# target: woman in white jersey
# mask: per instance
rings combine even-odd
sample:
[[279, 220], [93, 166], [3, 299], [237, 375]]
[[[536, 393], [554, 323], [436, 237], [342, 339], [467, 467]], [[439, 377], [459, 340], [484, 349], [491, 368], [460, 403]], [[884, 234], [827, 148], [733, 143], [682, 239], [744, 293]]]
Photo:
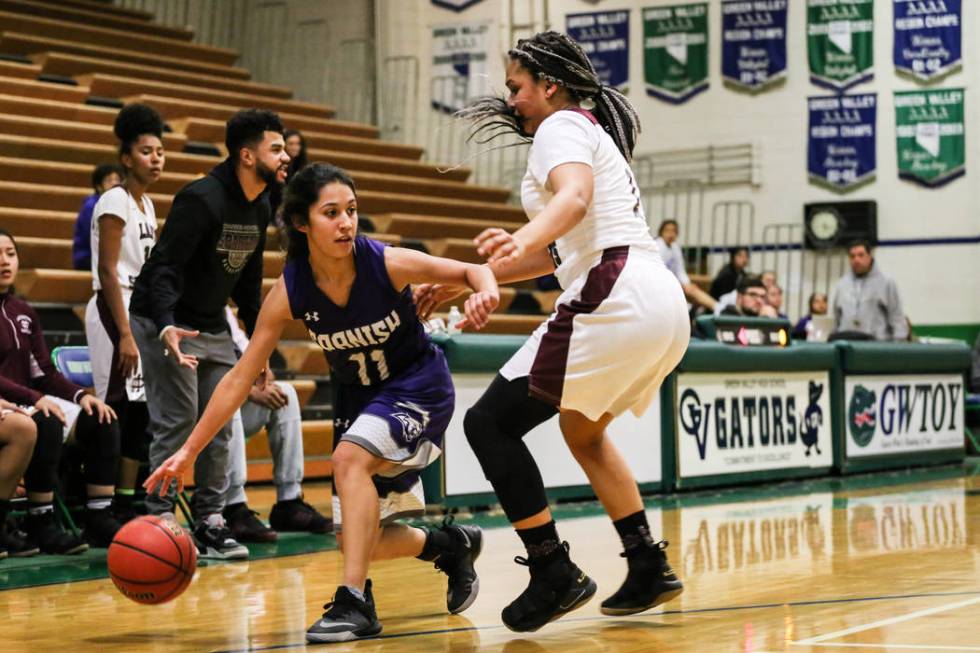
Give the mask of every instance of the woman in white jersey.
[[157, 224], [154, 207], [146, 190], [161, 177], [165, 161], [162, 139], [163, 121], [155, 110], [144, 104], [131, 104], [120, 110], [114, 125], [114, 132], [120, 142], [119, 159], [126, 172], [123, 184], [103, 193], [93, 210], [91, 238], [93, 286], [95, 293], [87, 305], [85, 323], [97, 396], [114, 408], [120, 419], [121, 437], [121, 461], [114, 508], [121, 522], [132, 516], [132, 499], [140, 460], [146, 460], [148, 415], [143, 394], [138, 352], [130, 327], [128, 315], [132, 286], [154, 244]]
[[[648, 229], [635, 179], [629, 164], [639, 127], [637, 117], [625, 96], [602, 84], [584, 51], [566, 35], [547, 31], [519, 42], [510, 53], [506, 82], [509, 98], [481, 98], [461, 113], [482, 123], [473, 136], [484, 142], [504, 131], [514, 131], [532, 141], [521, 198], [530, 222], [513, 234], [488, 228], [475, 241], [502, 283], [534, 278], [554, 272], [563, 289], [554, 312], [504, 366], [481, 399], [468, 411], [464, 423], [465, 434], [529, 555], [517, 560], [530, 568], [530, 586], [501, 613], [504, 623], [514, 631], [532, 631], [589, 601], [597, 587], [570, 559], [549, 512], [541, 475], [522, 438], [533, 428], [557, 413], [565, 440], [620, 534], [628, 563], [628, 575], [621, 588], [601, 604], [604, 614], [622, 615], [643, 611], [679, 595], [683, 587], [668, 565], [663, 544], [652, 539], [638, 488], [630, 468], [604, 432], [611, 419], [628, 410], [639, 416], [648, 408], [661, 384], [685, 354], [690, 332], [686, 303], [678, 280], [665, 268]], [[423, 313], [433, 301], [443, 300], [451, 292], [425, 286], [419, 290]]]

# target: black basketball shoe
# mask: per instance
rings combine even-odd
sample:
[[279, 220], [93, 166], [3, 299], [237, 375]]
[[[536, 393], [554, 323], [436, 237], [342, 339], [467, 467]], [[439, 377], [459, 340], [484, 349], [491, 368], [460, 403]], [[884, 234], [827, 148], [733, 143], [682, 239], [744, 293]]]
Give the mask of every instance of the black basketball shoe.
[[563, 542], [558, 556], [545, 561], [515, 557], [515, 563], [529, 567], [531, 579], [523, 593], [502, 611], [502, 620], [509, 629], [518, 632], [536, 631], [546, 624], [586, 604], [595, 595], [597, 588], [596, 583], [571, 561], [568, 554], [569, 547], [567, 542]]
[[620, 554], [628, 560], [628, 574], [620, 589], [600, 605], [602, 614], [621, 616], [642, 612], [676, 598], [683, 592], [683, 586], [668, 562], [665, 552], [668, 542], [662, 541], [650, 546], [642, 545]]
[[365, 600], [358, 599], [346, 586], [339, 586], [332, 601], [324, 605], [325, 611], [320, 619], [309, 628], [306, 635], [307, 641], [312, 643], [323, 642], [338, 642], [375, 637], [381, 633], [382, 627], [377, 618], [370, 579], [367, 579], [364, 592]]
[[447, 523], [439, 529], [450, 536], [452, 543], [451, 548], [441, 553], [434, 561], [434, 567], [448, 576], [447, 609], [452, 614], [459, 614], [471, 606], [479, 593], [479, 580], [474, 565], [482, 550], [482, 532], [479, 527], [471, 525], [458, 525]]

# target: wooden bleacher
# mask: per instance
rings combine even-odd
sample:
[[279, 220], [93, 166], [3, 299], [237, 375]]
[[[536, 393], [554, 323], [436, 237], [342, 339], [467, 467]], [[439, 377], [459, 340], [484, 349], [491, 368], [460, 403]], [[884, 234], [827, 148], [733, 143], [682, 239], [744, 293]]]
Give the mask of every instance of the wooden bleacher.
[[[252, 80], [249, 71], [236, 65], [238, 52], [193, 42], [191, 30], [157, 25], [148, 13], [87, 0], [0, 0], [0, 225], [17, 235], [22, 266], [17, 291], [34, 303], [67, 307], [79, 317], [92, 293], [90, 272], [71, 270], [71, 242], [77, 210], [90, 191], [92, 166], [117, 160], [117, 143], [111, 129], [118, 109], [110, 105], [142, 101], [156, 108], [167, 123], [165, 173], [150, 192], [159, 221], [164, 224], [175, 192], [222, 161], [225, 120], [242, 107], [258, 106], [278, 111], [286, 127], [303, 131], [311, 161], [327, 161], [350, 171], [358, 187], [360, 213], [376, 231], [370, 235], [389, 244], [403, 244], [463, 260], [478, 261], [471, 239], [484, 229], [496, 226], [513, 231], [526, 221], [522, 210], [508, 203], [509, 190], [467, 183], [471, 170], [463, 165], [446, 170], [422, 160], [422, 147], [380, 140], [378, 127], [338, 120], [332, 107], [296, 99], [289, 87]], [[308, 477], [329, 475], [332, 427], [323, 391], [329, 371], [320, 348], [308, 340], [304, 325], [297, 320], [288, 326], [278, 352], [286, 366], [277, 373], [295, 385], [305, 412], [304, 431]], [[526, 285], [502, 289], [501, 304], [486, 331], [490, 333], [531, 333], [553, 307], [555, 294], [536, 291]], [[247, 444], [251, 480], [271, 479], [267, 439], [261, 433]], [[270, 228], [264, 255], [264, 293], [276, 282], [284, 261], [277, 232]], [[465, 295], [437, 309], [444, 319], [450, 304], [463, 305]], [[212, 145], [216, 155], [201, 155], [199, 144]]]

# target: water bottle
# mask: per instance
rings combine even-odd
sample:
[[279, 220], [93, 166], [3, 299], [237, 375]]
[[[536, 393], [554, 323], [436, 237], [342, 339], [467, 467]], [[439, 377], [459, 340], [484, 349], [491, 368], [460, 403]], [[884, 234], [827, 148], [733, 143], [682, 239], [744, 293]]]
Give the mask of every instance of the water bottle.
[[457, 324], [464, 318], [458, 307], [454, 305], [450, 309], [447, 320], [447, 331], [450, 336], [457, 334], [461, 331]]

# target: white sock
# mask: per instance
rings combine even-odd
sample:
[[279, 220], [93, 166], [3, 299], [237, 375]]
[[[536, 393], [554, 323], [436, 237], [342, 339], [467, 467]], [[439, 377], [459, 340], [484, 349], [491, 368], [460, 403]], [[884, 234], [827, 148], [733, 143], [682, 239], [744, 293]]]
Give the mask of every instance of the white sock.
[[361, 601], [366, 602], [366, 598], [363, 592], [355, 587], [351, 586], [346, 586], [349, 591], [353, 595]]
[[218, 513], [214, 513], [207, 516], [204, 520], [210, 528], [219, 528], [225, 526], [225, 521], [222, 515]]
[[89, 510], [101, 510], [107, 508], [112, 504], [112, 497], [97, 497], [88, 499], [86, 503], [86, 508]]
[[28, 513], [32, 515], [40, 515], [45, 513], [54, 511], [53, 503], [47, 503], [30, 505], [28, 509]]

